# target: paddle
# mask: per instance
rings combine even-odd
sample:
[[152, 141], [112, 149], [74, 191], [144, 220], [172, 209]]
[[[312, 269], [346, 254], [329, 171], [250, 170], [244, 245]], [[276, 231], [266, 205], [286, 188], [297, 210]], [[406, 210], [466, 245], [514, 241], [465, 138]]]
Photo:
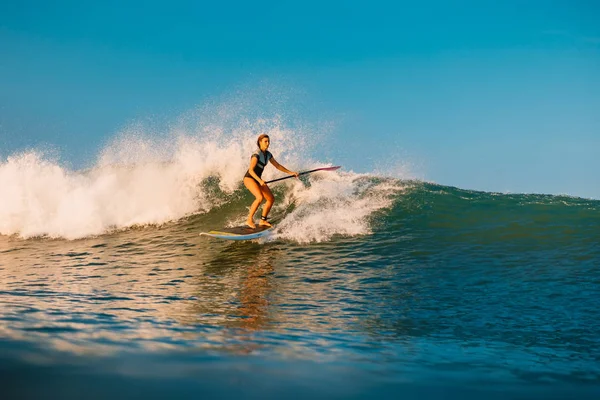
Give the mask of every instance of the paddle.
[[[320, 171], [334, 171], [342, 167], [340, 166], [335, 166], [333, 167], [329, 167], [319, 168], [307, 171], [300, 172], [299, 175], [309, 174], [310, 173]], [[291, 178], [293, 178], [296, 176], [291, 175], [289, 176], [288, 176], [272, 180], [265, 182], [266, 183], [271, 183]]]

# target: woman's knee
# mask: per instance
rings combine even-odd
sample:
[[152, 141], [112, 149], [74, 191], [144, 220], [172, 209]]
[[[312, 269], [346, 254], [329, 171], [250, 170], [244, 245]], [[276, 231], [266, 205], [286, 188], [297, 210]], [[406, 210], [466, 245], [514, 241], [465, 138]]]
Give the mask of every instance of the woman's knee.
[[261, 203], [263, 201], [264, 197], [262, 194], [258, 194], [260, 195], [255, 195], [255, 202]]

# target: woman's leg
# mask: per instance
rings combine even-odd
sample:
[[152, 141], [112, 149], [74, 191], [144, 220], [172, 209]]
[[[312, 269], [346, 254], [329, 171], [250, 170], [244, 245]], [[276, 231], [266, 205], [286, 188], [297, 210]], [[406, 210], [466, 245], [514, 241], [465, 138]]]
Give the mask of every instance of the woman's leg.
[[[261, 193], [264, 198], [266, 201], [264, 206], [263, 207], [262, 216], [266, 218], [267, 217], [274, 202], [274, 197], [271, 191], [268, 186], [264, 185], [265, 186], [260, 187]], [[265, 220], [261, 220], [258, 225], [262, 225], [271, 226], [271, 224]]]
[[256, 197], [250, 208], [250, 211], [247, 220], [246, 224], [251, 228], [255, 228], [256, 226], [253, 220], [254, 215], [256, 212], [264, 197], [262, 193], [261, 189], [259, 185], [253, 178], [245, 177], [243, 181], [246, 188]]

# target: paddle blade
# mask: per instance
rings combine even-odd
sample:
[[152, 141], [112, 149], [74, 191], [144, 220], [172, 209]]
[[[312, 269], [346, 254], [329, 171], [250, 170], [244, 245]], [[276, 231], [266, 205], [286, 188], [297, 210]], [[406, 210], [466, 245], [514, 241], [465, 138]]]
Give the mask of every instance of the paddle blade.
[[342, 167], [340, 166], [336, 166], [332, 167], [329, 167], [321, 168], [314, 170], [314, 172], [319, 171], [334, 171]]

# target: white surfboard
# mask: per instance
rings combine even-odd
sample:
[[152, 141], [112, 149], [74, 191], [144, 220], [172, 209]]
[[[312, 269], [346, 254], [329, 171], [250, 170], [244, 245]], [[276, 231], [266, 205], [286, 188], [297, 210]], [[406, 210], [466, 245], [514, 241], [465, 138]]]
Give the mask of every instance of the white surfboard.
[[258, 226], [254, 229], [246, 226], [237, 226], [239, 227], [225, 228], [217, 230], [212, 230], [208, 232], [203, 232], [199, 234], [202, 236], [207, 236], [221, 239], [230, 240], [249, 240], [261, 238], [266, 236], [270, 234], [273, 227]]

